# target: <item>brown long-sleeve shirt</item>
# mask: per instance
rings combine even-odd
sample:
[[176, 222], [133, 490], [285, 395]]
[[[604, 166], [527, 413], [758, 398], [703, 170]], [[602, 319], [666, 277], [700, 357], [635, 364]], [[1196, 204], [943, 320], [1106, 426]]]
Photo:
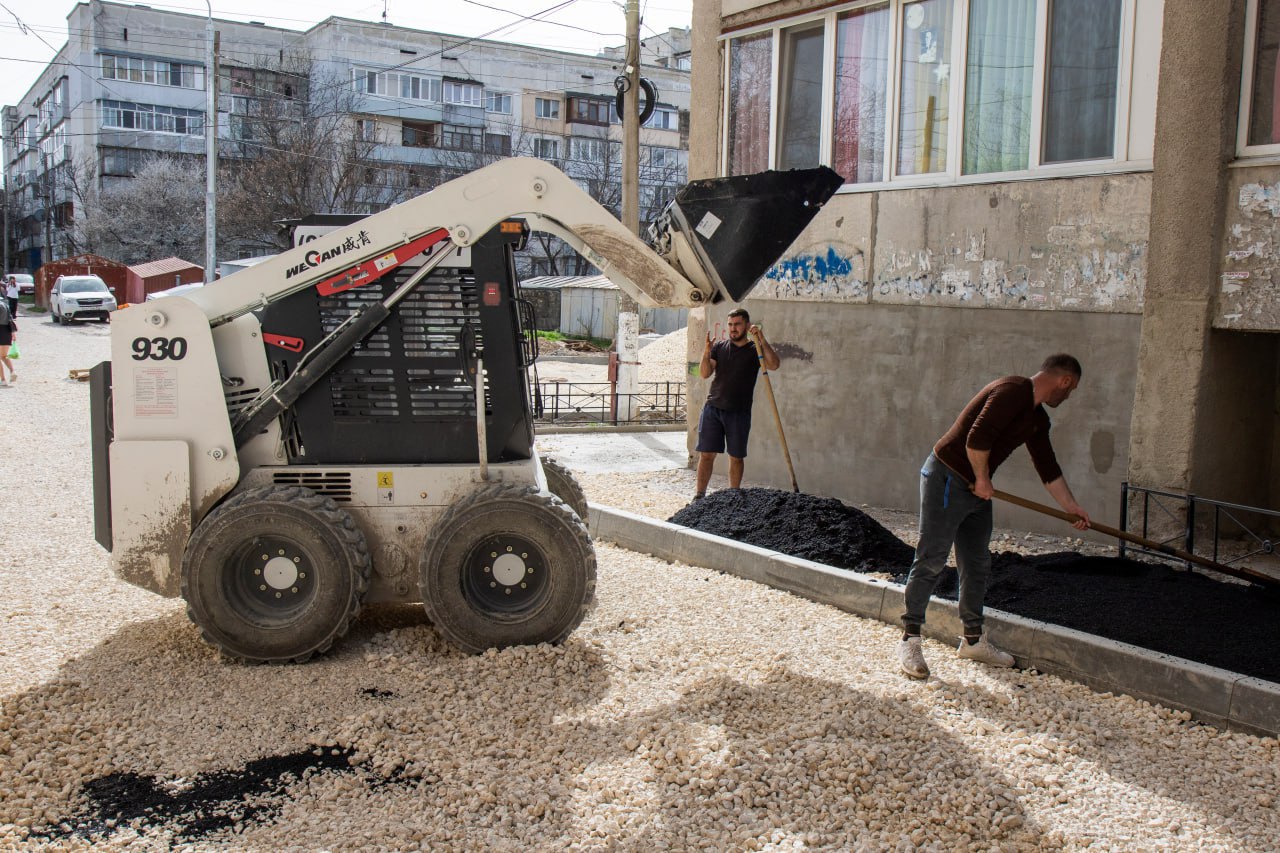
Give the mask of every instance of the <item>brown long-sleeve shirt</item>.
[[1007, 376], [985, 386], [966, 406], [950, 429], [935, 445], [934, 452], [943, 463], [972, 483], [976, 477], [966, 452], [966, 447], [989, 452], [988, 474], [993, 475], [998, 467], [1019, 446], [1025, 443], [1039, 477], [1045, 483], [1050, 483], [1062, 476], [1062, 471], [1056, 459], [1049, 437], [1051, 423], [1043, 407], [1035, 403], [1033, 385], [1029, 377]]

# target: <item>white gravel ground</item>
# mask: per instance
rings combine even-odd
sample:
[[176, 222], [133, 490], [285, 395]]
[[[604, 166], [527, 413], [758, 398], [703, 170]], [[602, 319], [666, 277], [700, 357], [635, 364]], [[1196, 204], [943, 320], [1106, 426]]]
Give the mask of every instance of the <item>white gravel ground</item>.
[[[417, 607], [371, 608], [336, 652], [301, 667], [248, 667], [225, 664], [201, 641], [179, 603], [116, 582], [92, 536], [86, 384], [66, 380], [67, 368], [91, 366], [108, 352], [105, 327], [62, 328], [23, 316], [18, 385], [0, 391], [7, 456], [0, 474], [5, 526], [0, 635], [0, 849], [457, 849], [461, 850], [1146, 849], [1264, 850], [1277, 848], [1278, 742], [1195, 725], [1182, 714], [1034, 673], [994, 670], [956, 659], [942, 644], [925, 643], [935, 677], [922, 684], [896, 674], [894, 629], [737, 579], [599, 545], [598, 608], [564, 646], [520, 648], [471, 657], [447, 649]], [[79, 811], [83, 784], [111, 772], [154, 776], [164, 795], [177, 797], [201, 784], [198, 774], [243, 769], [246, 762], [323, 745], [352, 749], [351, 770], [308, 773], [282, 793], [248, 798], [267, 811], [218, 834], [184, 838], [159, 822], [103, 824], [101, 837], [32, 838], [30, 828], [69, 822]], [[686, 470], [585, 479], [592, 500], [665, 514], [688, 484]]]

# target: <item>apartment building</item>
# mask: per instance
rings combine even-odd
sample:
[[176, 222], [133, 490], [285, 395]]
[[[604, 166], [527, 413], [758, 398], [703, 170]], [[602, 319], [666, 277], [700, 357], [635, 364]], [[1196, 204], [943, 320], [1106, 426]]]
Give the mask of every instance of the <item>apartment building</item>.
[[[618, 206], [621, 127], [614, 104], [619, 59], [605, 55], [594, 57], [332, 17], [304, 31], [216, 19], [219, 158], [253, 158], [263, 143], [254, 136], [264, 102], [287, 105], [275, 113], [287, 119], [290, 100], [325, 98], [349, 115], [352, 131], [368, 142], [361, 165], [368, 186], [355, 210], [322, 210], [315, 213], [368, 213], [502, 156], [527, 155], [552, 160], [609, 207]], [[3, 107], [3, 168], [9, 208], [11, 269], [31, 269], [76, 251], [69, 241], [85, 181], [101, 192], [128, 180], [148, 158], [161, 154], [192, 157], [193, 168], [203, 168], [206, 90], [209, 80], [204, 16], [94, 0], [76, 5], [68, 15], [68, 40], [18, 104]], [[651, 41], [642, 73], [656, 92], [641, 138], [642, 219], [652, 214], [685, 179], [689, 98], [689, 31], [675, 30]], [[555, 268], [545, 259], [539, 273]]]

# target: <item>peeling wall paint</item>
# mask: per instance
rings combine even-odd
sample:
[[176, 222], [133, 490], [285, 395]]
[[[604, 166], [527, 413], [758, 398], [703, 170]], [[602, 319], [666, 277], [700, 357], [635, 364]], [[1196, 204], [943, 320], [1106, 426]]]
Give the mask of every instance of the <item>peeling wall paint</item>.
[[[784, 258], [767, 273], [752, 296], [769, 299], [967, 307], [1141, 313], [1146, 281], [1150, 203], [1150, 174], [1126, 175], [837, 195], [809, 229], [807, 245]], [[1280, 210], [1280, 191], [1273, 203]]]
[[1277, 279], [1277, 270], [1280, 266], [1280, 183], [1276, 167], [1264, 167], [1233, 175], [1235, 185], [1231, 197], [1236, 203], [1228, 208], [1228, 225], [1224, 246], [1225, 250], [1214, 320], [1214, 327], [1260, 331], [1280, 331], [1280, 283]]

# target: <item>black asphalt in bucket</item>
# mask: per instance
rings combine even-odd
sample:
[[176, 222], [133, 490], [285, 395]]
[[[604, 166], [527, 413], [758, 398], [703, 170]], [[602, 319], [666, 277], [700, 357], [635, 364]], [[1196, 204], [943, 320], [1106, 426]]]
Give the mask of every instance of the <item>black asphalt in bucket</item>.
[[[986, 601], [988, 607], [1274, 682], [1280, 683], [1280, 600], [1274, 592], [1238, 583], [1225, 582], [1168, 565], [1067, 552], [1039, 555], [995, 552]], [[857, 573], [884, 572], [904, 584], [914, 550], [865, 513], [833, 499], [762, 488], [717, 491], [686, 506], [669, 519], [672, 523]], [[934, 594], [952, 600], [956, 595], [956, 572], [949, 566]]]

